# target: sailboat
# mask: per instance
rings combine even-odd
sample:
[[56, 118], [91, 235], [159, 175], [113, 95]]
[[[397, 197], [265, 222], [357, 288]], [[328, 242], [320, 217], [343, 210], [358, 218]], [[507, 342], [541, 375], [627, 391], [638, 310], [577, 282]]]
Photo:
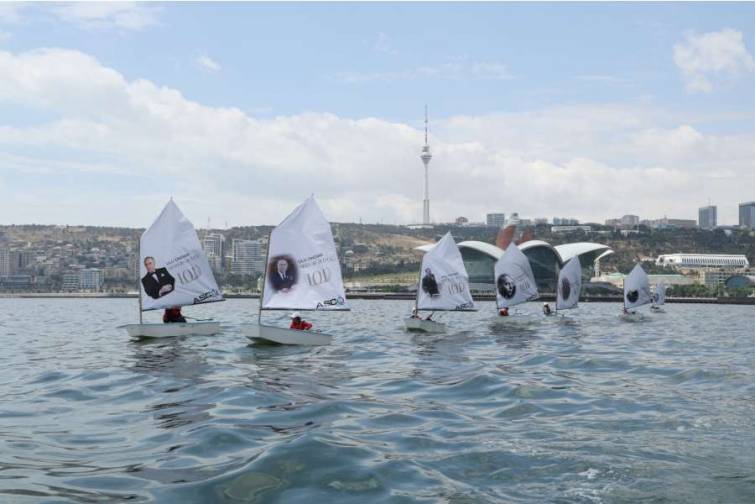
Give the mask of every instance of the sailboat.
[[155, 221], [141, 236], [139, 251], [139, 323], [120, 326], [125, 329], [131, 337], [167, 337], [197, 334], [210, 335], [220, 332], [220, 323], [215, 321], [205, 321], [174, 323], [143, 323], [142, 312], [146, 311], [223, 301], [224, 299], [214, 277], [193, 225], [183, 214], [171, 198]]
[[499, 311], [506, 310], [516, 305], [539, 298], [539, 296], [532, 269], [528, 259], [515, 243], [510, 243], [501, 257], [495, 264], [494, 270], [497, 305]]
[[559, 274], [557, 286], [557, 296], [555, 308], [557, 314], [558, 310], [572, 309], [577, 307], [579, 298], [581, 291], [582, 276], [581, 265], [578, 256], [575, 256], [569, 260]]
[[628, 311], [652, 302], [648, 276], [638, 263], [624, 280], [624, 309], [621, 316], [625, 320], [631, 321], [639, 319], [638, 315], [636, 311]]
[[446, 331], [446, 324], [428, 318], [423, 319], [418, 316], [420, 311], [475, 311], [474, 303], [470, 292], [468, 275], [465, 268], [461, 254], [450, 232], [448, 232], [438, 243], [423, 256], [420, 268], [417, 295], [412, 317], [405, 319], [406, 330], [434, 333], [441, 333]]
[[262, 310], [331, 311], [349, 310], [346, 299], [340, 266], [330, 224], [311, 195], [279, 224], [270, 234], [266, 259], [265, 275], [258, 313], [258, 324], [242, 324], [242, 331], [250, 339], [256, 342], [301, 345], [329, 345], [332, 341], [332, 336], [321, 332], [297, 330], [266, 325], [262, 324]]
[[662, 282], [655, 285], [655, 291], [653, 295], [653, 300], [651, 306], [651, 310], [655, 312], [662, 312], [664, 311], [662, 307], [665, 303], [666, 288], [667, 288], [666, 284]]

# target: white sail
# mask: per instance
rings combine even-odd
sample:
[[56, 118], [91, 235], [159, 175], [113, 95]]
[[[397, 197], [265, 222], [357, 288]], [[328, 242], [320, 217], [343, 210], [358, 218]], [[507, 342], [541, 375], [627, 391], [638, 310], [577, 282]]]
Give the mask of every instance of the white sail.
[[653, 299], [650, 291], [649, 280], [647, 275], [638, 263], [624, 280], [624, 306], [627, 308], [635, 308], [650, 303]]
[[556, 310], [576, 308], [577, 306], [581, 290], [582, 277], [581, 266], [578, 256], [574, 256], [564, 267], [559, 274], [557, 290]]
[[268, 252], [266, 276], [261, 309], [330, 310], [348, 310], [340, 266], [330, 225], [315, 201], [314, 197], [310, 197], [298, 207], [271, 232]]
[[461, 311], [471, 311], [475, 309], [469, 286], [469, 280], [461, 254], [450, 232], [448, 232], [434, 247], [423, 256], [417, 298], [417, 309], [422, 310], [442, 311], [446, 310]]
[[537, 298], [538, 294], [537, 288], [531, 266], [527, 258], [513, 242], [507, 248], [504, 254], [496, 263], [494, 268], [498, 308], [510, 307]]
[[665, 300], [666, 290], [667, 287], [665, 283], [656, 284], [655, 291], [653, 298], [653, 304], [657, 306], [661, 306], [661, 305], [665, 304]]
[[217, 284], [193, 226], [171, 199], [151, 226], [142, 234], [140, 242], [140, 290], [143, 311], [219, 301], [224, 299]]

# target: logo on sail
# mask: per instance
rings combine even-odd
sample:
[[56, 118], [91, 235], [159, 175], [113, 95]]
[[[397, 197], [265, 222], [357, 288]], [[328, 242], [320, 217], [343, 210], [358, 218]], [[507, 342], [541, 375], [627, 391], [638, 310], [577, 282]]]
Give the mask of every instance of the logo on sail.
[[325, 308], [327, 306], [340, 306], [345, 305], [345, 299], [341, 296], [337, 296], [339, 297], [329, 299], [318, 303], [315, 309], [317, 310]]

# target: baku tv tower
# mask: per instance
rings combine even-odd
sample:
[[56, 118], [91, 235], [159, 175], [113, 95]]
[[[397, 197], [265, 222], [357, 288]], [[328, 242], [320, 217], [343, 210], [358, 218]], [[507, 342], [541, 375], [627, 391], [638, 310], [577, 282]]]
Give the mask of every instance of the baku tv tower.
[[428, 123], [427, 106], [425, 106], [425, 142], [420, 157], [424, 165], [425, 175], [424, 182], [425, 180], [423, 207], [423, 218], [422, 225], [430, 225], [430, 211], [429, 188], [429, 164], [432, 158], [432, 156], [428, 142]]

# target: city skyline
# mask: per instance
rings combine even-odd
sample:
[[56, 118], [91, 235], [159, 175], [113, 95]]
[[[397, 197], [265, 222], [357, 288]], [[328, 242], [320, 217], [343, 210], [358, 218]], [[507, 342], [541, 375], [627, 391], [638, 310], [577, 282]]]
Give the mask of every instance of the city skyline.
[[[482, 222], [491, 211], [535, 217], [572, 216], [585, 223], [630, 214], [651, 218], [695, 219], [708, 198], [718, 208], [718, 225], [737, 225], [739, 204], [754, 200], [755, 174], [755, 15], [753, 4], [280, 4], [0, 4], [0, 223], [146, 227], [171, 194], [198, 227], [208, 220], [233, 226], [275, 224], [312, 192], [331, 221], [407, 224], [422, 222], [423, 174], [417, 155], [424, 143], [424, 103], [433, 115], [428, 141], [432, 146], [432, 221], [452, 222], [459, 216]], [[590, 30], [573, 30], [574, 23], [588, 23]]]

